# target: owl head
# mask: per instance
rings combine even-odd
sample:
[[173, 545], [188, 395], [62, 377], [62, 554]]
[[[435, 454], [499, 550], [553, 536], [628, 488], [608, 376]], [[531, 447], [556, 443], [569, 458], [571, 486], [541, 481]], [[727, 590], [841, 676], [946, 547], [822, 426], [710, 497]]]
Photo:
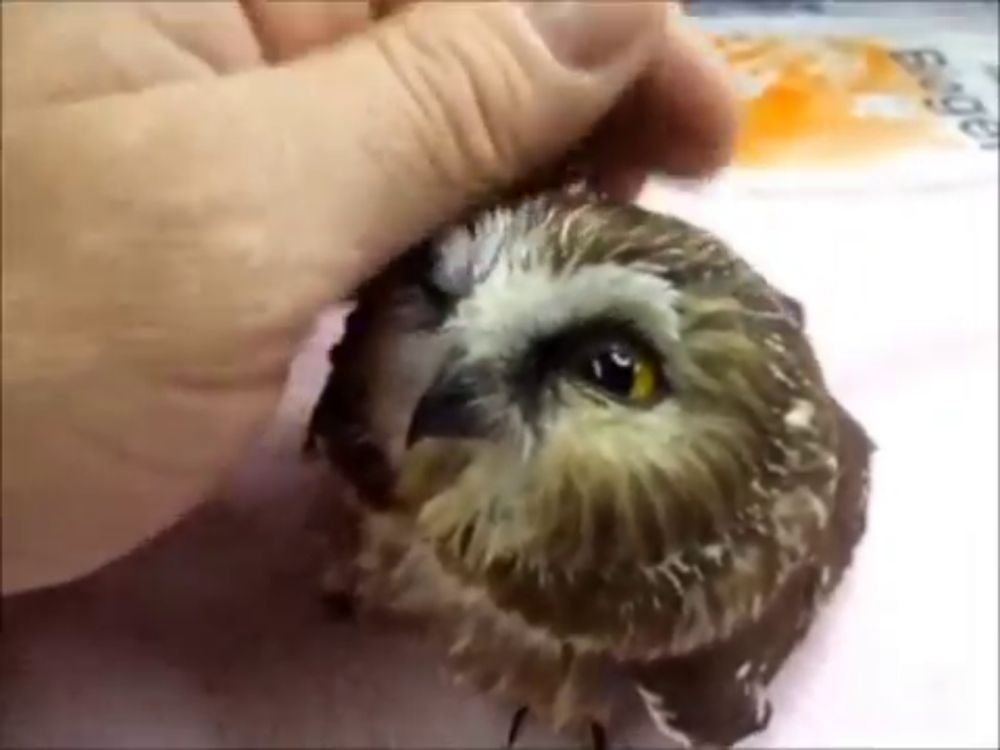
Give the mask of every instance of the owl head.
[[[328, 397], [341, 405], [327, 410], [326, 423], [340, 422], [340, 442], [362, 443], [379, 458], [379, 493], [388, 494], [387, 509], [411, 515], [421, 534], [449, 570], [530, 621], [567, 636], [636, 644], [671, 633], [674, 650], [687, 650], [723, 635], [762, 608], [787, 572], [812, 553], [832, 511], [837, 475], [835, 418], [816, 362], [804, 334], [800, 309], [711, 234], [681, 220], [631, 206], [555, 194], [491, 211], [429, 242], [373, 282], [363, 293], [343, 345], [336, 350]], [[334, 429], [318, 427], [329, 440]]]

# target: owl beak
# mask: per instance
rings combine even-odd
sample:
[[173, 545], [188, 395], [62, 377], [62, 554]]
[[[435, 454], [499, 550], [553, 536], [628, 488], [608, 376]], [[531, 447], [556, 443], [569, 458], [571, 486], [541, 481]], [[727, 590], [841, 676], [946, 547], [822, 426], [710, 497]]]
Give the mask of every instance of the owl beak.
[[407, 448], [425, 438], [485, 438], [489, 432], [489, 426], [478, 403], [482, 391], [481, 384], [475, 374], [465, 370], [451, 370], [445, 375], [438, 378], [419, 401], [411, 421], [407, 436]]

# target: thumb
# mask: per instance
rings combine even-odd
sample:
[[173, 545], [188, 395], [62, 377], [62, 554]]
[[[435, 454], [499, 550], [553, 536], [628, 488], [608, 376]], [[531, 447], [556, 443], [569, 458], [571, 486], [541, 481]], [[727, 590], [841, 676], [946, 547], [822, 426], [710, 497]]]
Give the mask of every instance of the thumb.
[[282, 157], [294, 182], [275, 181], [282, 191], [271, 206], [279, 217], [294, 212], [296, 247], [289, 252], [323, 255], [335, 263], [337, 279], [352, 286], [396, 253], [480, 197], [520, 179], [585, 136], [646, 67], [662, 37], [663, 8], [657, 2], [424, 3], [411, 6], [334, 49], [245, 79], [247, 98], [264, 108], [255, 114], [287, 137], [281, 139]]

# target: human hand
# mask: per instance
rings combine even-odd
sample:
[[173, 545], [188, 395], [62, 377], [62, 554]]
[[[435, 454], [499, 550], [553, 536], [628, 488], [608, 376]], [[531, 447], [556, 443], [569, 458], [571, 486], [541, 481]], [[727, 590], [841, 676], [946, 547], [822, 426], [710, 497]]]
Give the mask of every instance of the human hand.
[[635, 184], [631, 177], [654, 167], [689, 173], [707, 172], [726, 161], [733, 136], [733, 106], [721, 73], [698, 52], [698, 43], [654, 3], [538, 3], [529, 14], [518, 3], [420, 3], [373, 24], [367, 2], [312, 3], [3, 3], [3, 589], [5, 593], [72, 580], [128, 552], [206, 498], [271, 412], [281, 392], [289, 363], [318, 311], [349, 293], [397, 253], [477, 200], [519, 180], [557, 157], [603, 121], [591, 154], [611, 184]]

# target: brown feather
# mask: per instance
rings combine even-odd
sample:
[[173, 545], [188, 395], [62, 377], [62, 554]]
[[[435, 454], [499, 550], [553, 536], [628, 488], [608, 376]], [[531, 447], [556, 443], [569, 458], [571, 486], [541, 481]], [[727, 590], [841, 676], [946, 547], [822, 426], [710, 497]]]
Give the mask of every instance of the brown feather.
[[[390, 610], [428, 624], [451, 646], [451, 666], [457, 677], [532, 710], [559, 728], [607, 719], [604, 691], [608, 670], [631, 676], [642, 689], [654, 719], [699, 741], [728, 743], [762, 727], [769, 715], [761, 691], [808, 629], [818, 608], [839, 583], [864, 529], [870, 443], [862, 428], [830, 396], [803, 329], [802, 306], [777, 290], [711, 234], [678, 219], [600, 200], [593, 195], [564, 193], [516, 203], [504, 223], [471, 221], [466, 235], [434, 238], [363, 289], [343, 340], [333, 351], [333, 369], [309, 430], [331, 461], [353, 482], [366, 507], [358, 597], [365, 607]], [[499, 392], [482, 393], [478, 409], [489, 410], [501, 437], [486, 440], [434, 439], [406, 448], [399, 438], [429, 376], [456, 342], [484, 353], [490, 383], [507, 382], [504, 367], [528, 351], [539, 326], [573, 320], [574, 310], [631, 318], [667, 347], [666, 376], [676, 394], [647, 411], [615, 409], [567, 384], [523, 414]], [[439, 247], [457, 253], [472, 242], [462, 296], [444, 313], [418, 292]], [[529, 305], [513, 319], [505, 311], [535, 294], [543, 305], [577, 283], [586, 291], [556, 304], [551, 315]], [[610, 282], [590, 288], [581, 281], [589, 271], [634, 286], [632, 297]], [[509, 331], [517, 324], [527, 326], [520, 338]]]

